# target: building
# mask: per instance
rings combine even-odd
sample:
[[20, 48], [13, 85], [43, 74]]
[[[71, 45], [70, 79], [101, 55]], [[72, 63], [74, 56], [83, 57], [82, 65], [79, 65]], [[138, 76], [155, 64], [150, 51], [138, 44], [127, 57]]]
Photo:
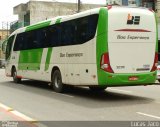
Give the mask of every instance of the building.
[[156, 3], [159, 1], [155, 0], [106, 0], [106, 3], [109, 4], [117, 4], [127, 6], [133, 6], [142, 7], [153, 8], [151, 9], [156, 10]]
[[0, 59], [3, 58], [4, 60], [5, 57], [4, 52], [2, 50], [2, 44], [5, 39], [9, 36], [9, 30], [1, 29], [0, 30]]
[[160, 0], [156, 0], [158, 1], [155, 3], [155, 9], [157, 13], [158, 19], [159, 17], [159, 23], [160, 21]]
[[[77, 3], [65, 3], [53, 1], [54, 2], [38, 1], [33, 1], [33, 0], [24, 4], [20, 4], [14, 7], [13, 11], [15, 15], [18, 15], [18, 21], [12, 23], [11, 27], [12, 31], [17, 28], [25, 26], [36, 23], [40, 21], [41, 21], [58, 16], [66, 15], [70, 15], [76, 13], [77, 13], [77, 9], [78, 5]], [[99, 7], [103, 5], [87, 4], [81, 4], [80, 9], [80, 11], [88, 10], [89, 9]]]
[[[40, 21], [41, 21], [58, 16], [64, 15], [68, 15], [72, 14], [77, 13], [78, 4], [76, 3], [65, 3], [54, 1], [53, 2], [47, 1], [49, 2], [43, 1], [38, 1], [30, 0], [30, 1], [24, 4], [20, 4], [14, 7], [13, 10], [14, 14], [17, 15], [18, 15], [18, 21], [11, 23], [11, 27], [10, 28], [12, 33], [15, 29], [16, 29], [21, 27], [36, 23]], [[116, 4], [126, 6], [130, 6], [145, 7], [153, 9], [156, 13], [158, 20], [159, 23], [160, 21], [160, 0], [106, 0], [106, 5]], [[80, 7], [80, 11], [88, 10], [89, 9], [98, 7], [102, 6], [106, 6], [104, 5], [86, 4], [82, 4], [81, 2]]]
[[[106, 4], [109, 5], [118, 4], [119, 5], [123, 5], [122, 2], [122, 0], [106, 0]], [[127, 2], [128, 2], [128, 1], [127, 0]]]

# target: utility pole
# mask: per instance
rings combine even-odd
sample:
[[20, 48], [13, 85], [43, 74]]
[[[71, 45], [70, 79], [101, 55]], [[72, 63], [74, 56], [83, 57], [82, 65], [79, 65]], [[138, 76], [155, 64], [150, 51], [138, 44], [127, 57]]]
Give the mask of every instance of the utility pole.
[[8, 33], [9, 29], [9, 23], [7, 21], [7, 39], [9, 35], [9, 31]]
[[[9, 34], [9, 26], [10, 28], [9, 24], [10, 26], [9, 22], [5, 21], [3, 21], [2, 24], [2, 28], [1, 32], [2, 30], [1, 35], [2, 33], [1, 37], [1, 41], [0, 46], [1, 44], [0, 53], [0, 58], [4, 58], [4, 53], [2, 53], [2, 47], [3, 49], [2, 44], [2, 42], [6, 39], [8, 38]], [[3, 54], [3, 55], [2, 56], [2, 54]]]
[[2, 39], [4, 39], [8, 37], [9, 35], [9, 23], [7, 22], [2, 22]]
[[78, 14], [80, 11], [80, 6], [81, 2], [82, 1], [78, 0], [77, 11]]

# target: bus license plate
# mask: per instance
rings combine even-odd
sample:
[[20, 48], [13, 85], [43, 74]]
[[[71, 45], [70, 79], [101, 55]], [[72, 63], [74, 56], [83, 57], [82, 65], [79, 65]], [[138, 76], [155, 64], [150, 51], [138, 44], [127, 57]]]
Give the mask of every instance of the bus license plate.
[[138, 80], [138, 77], [136, 76], [131, 76], [127, 79], [130, 81], [134, 81]]

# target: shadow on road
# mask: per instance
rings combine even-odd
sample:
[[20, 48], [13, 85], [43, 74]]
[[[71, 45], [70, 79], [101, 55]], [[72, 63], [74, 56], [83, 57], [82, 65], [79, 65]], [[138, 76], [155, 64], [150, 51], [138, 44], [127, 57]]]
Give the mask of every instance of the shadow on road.
[[[131, 105], [136, 105], [152, 103], [154, 100], [154, 99], [141, 96], [133, 95], [131, 94], [107, 91], [107, 89], [103, 92], [95, 92], [91, 91], [87, 88], [79, 87], [69, 87], [63, 94], [59, 93], [56, 93], [52, 90], [50, 88], [47, 84], [46, 82], [35, 81], [29, 80], [25, 80], [20, 84], [16, 84], [11, 81], [9, 82], [1, 82], [1, 85], [3, 85], [12, 89], [16, 89], [22, 91], [28, 92], [30, 94], [35, 94], [38, 96], [43, 96], [49, 98], [51, 102], [52, 100], [52, 99], [74, 104], [76, 105], [88, 107], [93, 108], [112, 107], [117, 107]], [[33, 98], [34, 100], [34, 95]]]

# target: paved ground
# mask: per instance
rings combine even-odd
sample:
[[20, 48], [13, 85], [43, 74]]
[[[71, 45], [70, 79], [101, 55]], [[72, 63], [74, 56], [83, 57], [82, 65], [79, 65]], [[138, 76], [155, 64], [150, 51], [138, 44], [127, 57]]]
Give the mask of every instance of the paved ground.
[[[16, 84], [12, 82], [12, 78], [6, 78], [4, 74], [4, 70], [2, 68], [0, 71], [0, 103], [12, 109], [12, 111], [8, 111], [1, 107], [0, 108], [0, 120], [20, 119], [24, 119], [30, 121], [151, 121], [160, 121], [160, 85], [145, 86], [127, 87], [121, 87], [109, 88], [104, 92], [100, 93], [96, 93], [92, 92], [87, 88], [73, 88], [69, 90], [62, 94], [56, 93], [49, 88], [46, 83], [28, 80], [23, 81], [21, 84]], [[9, 115], [15, 111], [17, 112], [13, 115]]]

